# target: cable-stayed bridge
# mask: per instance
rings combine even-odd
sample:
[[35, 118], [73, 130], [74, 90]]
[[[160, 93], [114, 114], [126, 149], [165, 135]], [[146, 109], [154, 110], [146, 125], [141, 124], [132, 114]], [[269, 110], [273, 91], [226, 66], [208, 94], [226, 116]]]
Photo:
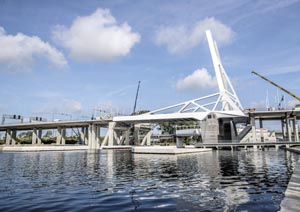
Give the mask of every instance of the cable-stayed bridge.
[[[116, 116], [111, 119], [97, 120], [70, 121], [25, 123], [5, 125], [0, 125], [0, 131], [5, 131], [5, 145], [16, 145], [17, 141], [17, 132], [27, 130], [32, 131], [32, 144], [37, 145], [42, 144], [42, 140], [43, 130], [55, 129], [56, 133], [56, 145], [66, 145], [66, 130], [76, 128], [82, 145], [88, 145], [89, 149], [95, 149], [126, 145], [151, 145], [152, 129], [153, 124], [169, 122], [174, 124], [182, 122], [195, 122], [198, 127], [194, 129], [173, 132], [176, 138], [177, 147], [183, 147], [183, 139], [187, 136], [198, 136], [202, 146], [208, 144], [217, 146], [221, 143], [243, 142], [248, 144], [267, 140], [264, 136], [262, 130], [258, 134], [255, 120], [259, 119], [259, 128], [257, 129], [263, 129], [263, 120], [281, 120], [283, 140], [299, 142], [298, 127], [298, 118], [300, 118], [300, 111], [280, 111], [280, 113], [271, 111], [258, 113], [257, 111], [244, 113], [244, 109], [226, 72], [222, 64], [220, 55], [216, 44], [209, 29], [206, 33], [208, 44], [218, 85], [218, 92], [205, 96], [172, 105], [143, 114], [139, 115], [125, 116]], [[107, 129], [104, 139], [100, 143], [100, 128]], [[244, 129], [238, 133], [237, 124], [244, 124]]]

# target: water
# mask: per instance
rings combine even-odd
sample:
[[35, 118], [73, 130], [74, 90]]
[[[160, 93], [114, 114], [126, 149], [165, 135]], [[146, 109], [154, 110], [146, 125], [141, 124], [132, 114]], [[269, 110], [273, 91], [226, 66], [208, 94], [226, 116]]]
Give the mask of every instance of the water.
[[0, 153], [0, 211], [135, 211], [270, 211], [277, 211], [284, 196], [285, 191], [295, 163], [298, 159], [297, 155], [281, 150], [259, 151], [255, 152], [249, 151], [217, 151], [188, 155], [173, 156], [159, 155], [132, 155], [129, 151], [104, 151], [91, 153], [85, 152], [45, 152], [23, 153]]

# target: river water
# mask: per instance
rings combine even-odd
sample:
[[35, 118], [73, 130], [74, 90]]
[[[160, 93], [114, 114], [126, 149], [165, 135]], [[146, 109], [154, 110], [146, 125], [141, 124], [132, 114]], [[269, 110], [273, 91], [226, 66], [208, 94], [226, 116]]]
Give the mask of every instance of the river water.
[[0, 153], [0, 211], [151, 211], [277, 211], [279, 207], [295, 164], [298, 159], [297, 155], [282, 150], [252, 151], [227, 151], [223, 150], [186, 155], [173, 156], [161, 155], [134, 155], [127, 151], [120, 151], [107, 150], [98, 152], [43, 152], [21, 153]]

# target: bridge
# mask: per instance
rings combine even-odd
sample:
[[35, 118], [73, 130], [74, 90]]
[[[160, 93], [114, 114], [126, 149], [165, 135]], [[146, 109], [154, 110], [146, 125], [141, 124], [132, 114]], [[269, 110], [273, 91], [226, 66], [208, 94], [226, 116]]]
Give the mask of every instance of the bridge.
[[[282, 129], [283, 139], [289, 142], [299, 142], [298, 124], [298, 120], [300, 116], [300, 111], [293, 110], [279, 111], [249, 111], [245, 112], [225, 70], [222, 64], [216, 42], [214, 41], [210, 31], [206, 31], [206, 35], [218, 85], [219, 92], [179, 103], [139, 115], [125, 116], [116, 116], [111, 119], [49, 122], [41, 122], [0, 125], [0, 131], [5, 131], [5, 141], [6, 145], [16, 145], [16, 139], [17, 131], [24, 130], [32, 131], [32, 145], [38, 145], [42, 144], [41, 138], [43, 130], [52, 129], [56, 131], [56, 145], [66, 145], [66, 130], [77, 128], [83, 145], [88, 145], [89, 149], [95, 149], [125, 145], [151, 145], [152, 133], [152, 125], [167, 122], [177, 123], [194, 121], [198, 126], [197, 128], [183, 131], [178, 131], [176, 135], [176, 143], [177, 147], [183, 147], [184, 136], [199, 136], [200, 143], [198, 146], [216, 145], [214, 146], [224, 145], [224, 142], [231, 143], [235, 140], [247, 146], [250, 145], [254, 146], [263, 145], [265, 138], [263, 131], [263, 122], [266, 120], [279, 120], [282, 125]], [[105, 128], [107, 132], [102, 142], [99, 139], [99, 133], [101, 128]], [[244, 129], [239, 133], [235, 127], [239, 124], [244, 124]], [[259, 122], [259, 127], [255, 126], [257, 121]], [[261, 133], [256, 133], [258, 128]]]
[[3, 131], [5, 132], [5, 145], [16, 145], [17, 138], [17, 131], [32, 131], [32, 145], [42, 145], [42, 138], [43, 130], [56, 130], [56, 145], [66, 145], [66, 130], [69, 129], [74, 130], [75, 128], [79, 129], [80, 139], [83, 145], [89, 145], [89, 149], [94, 149], [99, 148], [99, 136], [100, 128], [107, 128], [108, 123], [112, 120], [106, 119], [108, 120], [87, 120], [69, 121], [47, 122], [36, 122], [26, 123], [10, 124], [6, 124], [0, 125], [0, 132]]

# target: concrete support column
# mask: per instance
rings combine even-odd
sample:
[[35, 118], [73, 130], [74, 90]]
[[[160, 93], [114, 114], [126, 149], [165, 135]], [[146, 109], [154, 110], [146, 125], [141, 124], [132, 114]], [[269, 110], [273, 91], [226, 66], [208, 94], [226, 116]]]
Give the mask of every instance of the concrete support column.
[[290, 119], [289, 121], [288, 117], [286, 117], [286, 124], [287, 138], [290, 143], [292, 141], [291, 134]]
[[84, 138], [83, 143], [84, 145], [88, 145], [88, 141], [89, 131], [89, 127], [85, 127], [83, 128], [84, 132], [83, 130], [84, 136]]
[[99, 148], [99, 147], [97, 143], [97, 126], [94, 124], [90, 124], [89, 126], [88, 133], [89, 131], [88, 141], [88, 145], [89, 149], [95, 149]]
[[121, 142], [122, 139], [120, 135], [120, 131], [114, 130], [114, 145], [121, 145], [121, 144], [122, 140]]
[[35, 128], [33, 128], [32, 133], [32, 145], [35, 145], [37, 142], [37, 129]]
[[89, 124], [88, 131], [88, 145], [89, 149], [91, 149], [92, 139], [91, 141], [92, 137], [92, 124]]
[[10, 145], [11, 144], [12, 136], [12, 131], [9, 129], [7, 129], [6, 134], [6, 145]]
[[133, 136], [133, 140], [135, 145], [138, 144], [139, 144], [140, 141], [139, 140], [140, 126], [141, 125], [135, 125], [134, 128]]
[[56, 145], [60, 145], [61, 144], [62, 136], [62, 131], [61, 127], [58, 127], [57, 130], [56, 136], [57, 134], [56, 141]]
[[297, 118], [295, 115], [293, 120], [294, 134], [294, 141], [298, 142], [299, 140], [298, 124]]
[[285, 124], [283, 118], [281, 121], [282, 132], [283, 140], [287, 140], [286, 139]]
[[79, 133], [80, 133], [80, 137], [79, 135], [80, 140], [83, 145], [85, 144], [85, 131], [84, 133], [85, 128], [83, 127], [82, 127]]
[[14, 130], [12, 132], [12, 140], [11, 144], [14, 145], [16, 145], [16, 140], [17, 132], [18, 131]]
[[129, 145], [129, 136], [130, 132], [129, 129], [125, 131], [124, 134], [124, 139], [125, 137], [124, 143], [125, 145]]
[[42, 144], [42, 129], [39, 129], [38, 132], [37, 140], [37, 144], [40, 145]]
[[257, 142], [256, 139], [256, 133], [255, 118], [253, 117], [251, 117], [250, 122], [252, 126], [252, 142]]
[[141, 145], [145, 145], [150, 146], [151, 144], [151, 139], [152, 131], [149, 131], [145, 136], [142, 141]]
[[66, 143], [66, 128], [62, 128], [61, 133], [61, 145], [65, 145]]
[[253, 148], [254, 151], [257, 151], [258, 148], [257, 145], [254, 145]]
[[261, 142], [264, 142], [264, 138], [263, 129], [263, 123], [262, 119], [259, 119], [260, 128], [260, 132]]
[[183, 148], [184, 147], [183, 144], [184, 143], [183, 140], [185, 138], [181, 137], [176, 137], [176, 147], [179, 148]]
[[109, 122], [108, 135], [108, 146], [112, 146], [115, 145], [114, 133], [114, 129], [116, 125], [116, 122]]
[[95, 143], [95, 149], [99, 149], [100, 147], [100, 138], [99, 140], [100, 134], [100, 126], [95, 126], [96, 134], [95, 133], [96, 138]]

